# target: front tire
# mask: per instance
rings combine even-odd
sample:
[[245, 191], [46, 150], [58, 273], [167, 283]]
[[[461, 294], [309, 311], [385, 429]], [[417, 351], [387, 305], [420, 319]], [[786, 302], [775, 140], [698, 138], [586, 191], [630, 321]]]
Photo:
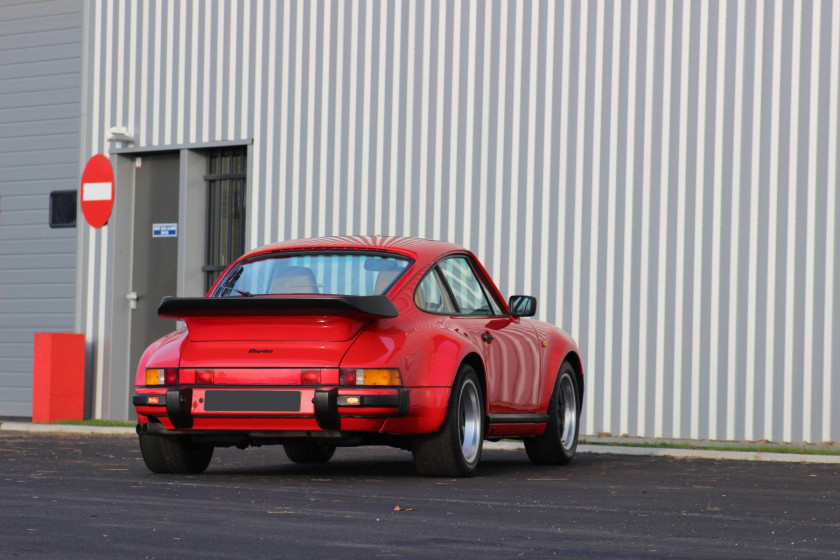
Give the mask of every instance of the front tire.
[[139, 434], [140, 447], [144, 462], [149, 470], [155, 473], [168, 474], [198, 474], [204, 472], [211, 461], [214, 449], [213, 445], [195, 443], [187, 436], [167, 436], [152, 434]]
[[580, 410], [579, 406], [580, 398], [574, 370], [569, 362], [564, 362], [559, 371], [548, 410], [549, 418], [545, 431], [542, 435], [524, 439], [527, 455], [534, 464], [543, 465], [561, 465], [568, 464], [574, 457], [578, 443]]
[[417, 472], [423, 476], [446, 477], [470, 477], [476, 470], [482, 451], [484, 435], [484, 404], [481, 387], [476, 372], [471, 366], [464, 364], [460, 369], [452, 389], [445, 419], [442, 426], [436, 433], [416, 438], [413, 445], [414, 464]]
[[306, 442], [308, 443], [284, 444], [284, 450], [288, 458], [295, 463], [302, 464], [311, 464], [326, 463], [334, 454], [336, 447], [331, 445], [322, 445]]

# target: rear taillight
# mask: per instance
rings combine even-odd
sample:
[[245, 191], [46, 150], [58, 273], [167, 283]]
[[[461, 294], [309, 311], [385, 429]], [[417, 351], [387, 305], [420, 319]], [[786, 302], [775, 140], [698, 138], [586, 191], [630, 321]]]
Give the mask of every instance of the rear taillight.
[[147, 386], [156, 386], [177, 385], [178, 381], [178, 372], [177, 368], [147, 368], [145, 372], [145, 380]]
[[215, 379], [215, 375], [213, 370], [196, 370], [195, 375], [195, 383], [201, 385], [210, 385], [214, 384]]
[[321, 369], [305, 369], [301, 371], [301, 385], [321, 385]]
[[399, 370], [395, 368], [369, 368], [365, 369], [361, 368], [345, 368], [340, 370], [340, 384], [347, 386], [402, 386], [401, 376]]

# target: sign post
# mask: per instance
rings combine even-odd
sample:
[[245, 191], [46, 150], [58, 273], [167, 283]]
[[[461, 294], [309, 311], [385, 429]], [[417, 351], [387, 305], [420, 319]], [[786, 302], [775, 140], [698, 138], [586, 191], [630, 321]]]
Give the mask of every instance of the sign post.
[[115, 182], [113, 169], [107, 157], [101, 154], [96, 154], [89, 159], [82, 174], [80, 196], [82, 210], [86, 220], [93, 228], [100, 228], [108, 223], [113, 207], [115, 195]]

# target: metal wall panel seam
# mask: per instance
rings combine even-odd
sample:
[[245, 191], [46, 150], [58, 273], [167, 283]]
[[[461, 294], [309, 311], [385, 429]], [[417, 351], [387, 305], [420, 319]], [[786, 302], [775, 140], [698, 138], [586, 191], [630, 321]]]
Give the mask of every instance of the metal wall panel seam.
[[[804, 330], [805, 349], [803, 359], [803, 397], [802, 401], [803, 425], [802, 440], [811, 441], [813, 432], [812, 420], [813, 382], [814, 375], [813, 366], [814, 297], [815, 287], [814, 283], [816, 192], [816, 168], [817, 152], [816, 143], [819, 112], [818, 102], [820, 65], [812, 62], [810, 74], [809, 126], [808, 149], [807, 211], [805, 291]], [[811, 33], [811, 61], [818, 60], [816, 55], [819, 51], [821, 26], [820, 27], [821, 6], [820, 2], [814, 2], [810, 33]]]
[[[377, 53], [378, 55], [377, 96], [380, 112], [377, 122], [375, 149], [374, 182], [374, 195], [373, 222], [370, 232], [376, 234], [382, 234], [382, 218], [384, 202], [383, 197], [383, 174], [386, 101], [386, 63], [388, 16], [389, 3], [382, 3], [379, 17], [379, 40]], [[438, 133], [442, 133], [442, 127], [439, 123]], [[439, 236], [439, 229], [436, 235]]]
[[469, 2], [462, 2], [463, 8], [459, 9], [457, 5], [453, 8], [453, 24], [452, 55], [453, 63], [451, 79], [452, 91], [450, 98], [452, 102], [451, 119], [450, 128], [452, 132], [450, 137], [449, 164], [449, 182], [447, 216], [446, 238], [454, 240], [455, 218], [456, 212], [457, 174], [460, 161], [458, 157], [459, 152], [461, 128], [460, 127], [459, 112], [461, 104], [461, 95], [460, 84], [462, 79], [460, 63], [463, 50], [461, 32], [462, 23], [461, 14], [464, 9], [469, 9]]
[[189, 62], [190, 62], [189, 112], [187, 117], [187, 111], [183, 111], [188, 121], [189, 130], [188, 135], [188, 141], [192, 143], [196, 142], [197, 138], [197, 118], [199, 104], [198, 93], [198, 74], [199, 62], [201, 59], [199, 49], [199, 36], [200, 32], [199, 23], [199, 19], [200, 11], [196, 0], [191, 0], [189, 12], [191, 17]]
[[[250, 225], [249, 246], [252, 248], [268, 243], [270, 239], [270, 225], [271, 194], [275, 185], [270, 181], [271, 157], [267, 157], [271, 152], [269, 147], [272, 143], [274, 134], [266, 134], [263, 139], [263, 76], [267, 74], [267, 84], [273, 84], [275, 74], [274, 63], [276, 43], [269, 40], [268, 53], [269, 66], [268, 71], [264, 68], [265, 38], [265, 3], [259, 0], [256, 5], [256, 25], [255, 36], [253, 106], [253, 145], [251, 149], [253, 169], [247, 170], [253, 179], [252, 184], [256, 186], [256, 192], [251, 193]], [[270, 123], [273, 119], [274, 104], [272, 99], [266, 106], [266, 130], [273, 130]], [[270, 37], [276, 38], [276, 27], [273, 23], [274, 1], [270, 6]], [[246, 129], [243, 117], [243, 137]], [[274, 87], [268, 89], [273, 92]]]
[[[359, 86], [362, 90], [362, 147], [360, 156], [361, 162], [361, 178], [357, 188], [359, 192], [359, 208], [358, 225], [355, 229], [359, 234], [366, 235], [375, 233], [368, 220], [370, 202], [370, 159], [372, 104], [373, 103], [372, 92], [373, 87], [372, 76], [374, 56], [373, 41], [373, 17], [374, 7], [372, 2], [365, 4], [363, 55], [362, 82]], [[421, 211], [421, 216], [426, 213]]]
[[[498, 227], [505, 223], [503, 219], [503, 199], [502, 194], [504, 186], [504, 164], [505, 142], [509, 135], [504, 133], [507, 92], [507, 57], [502, 55], [508, 51], [508, 31], [505, 23], [507, 19], [500, 5], [497, 18], [499, 23], [499, 56], [497, 72], [498, 82], [496, 89], [497, 100], [496, 107], [496, 124], [497, 130], [495, 152], [495, 171], [494, 175], [496, 196], [494, 197], [492, 218], [497, 227], [493, 227], [493, 251], [498, 251], [501, 246], [502, 234], [506, 227]], [[490, 264], [493, 278], [496, 282], [500, 281], [501, 258], [494, 258]], [[483, 256], [486, 249], [482, 244], [484, 240], [479, 240], [479, 251]], [[489, 114], [490, 105], [488, 97], [487, 110]], [[490, 212], [488, 205], [485, 212]], [[492, 19], [488, 14], [487, 21]], [[489, 71], [485, 74], [489, 79]], [[485, 200], [489, 203], [489, 198], [485, 198]]]
[[217, 140], [223, 136], [223, 117], [225, 113], [224, 100], [225, 95], [224, 78], [225, 45], [227, 44], [225, 29], [226, 16], [224, 12], [225, 0], [218, 0], [212, 5], [215, 9], [215, 16], [212, 21], [212, 26], [207, 29], [215, 42], [216, 50], [215, 56], [212, 60], [215, 67], [215, 87], [210, 88], [214, 117], [210, 121], [210, 128], [209, 139]]
[[330, 83], [330, 63], [333, 56], [330, 46], [331, 30], [332, 26], [331, 17], [331, 10], [332, 2], [326, 1], [324, 5], [323, 26], [323, 45], [321, 107], [322, 112], [320, 142], [319, 202], [317, 236], [324, 236], [326, 231], [327, 184], [328, 138], [328, 131], [329, 119], [325, 117], [329, 114], [330, 100], [329, 94], [331, 90]]
[[[646, 29], [644, 61], [645, 61], [645, 77], [644, 81], [645, 95], [644, 138], [642, 142], [642, 224], [641, 257], [639, 261], [641, 268], [641, 278], [639, 282], [639, 323], [638, 327], [639, 345], [639, 361], [636, 369], [639, 373], [639, 397], [637, 405], [636, 435], [650, 434], [646, 415], [648, 408], [648, 400], [647, 379], [650, 369], [656, 370], [655, 366], [656, 362], [648, 353], [648, 332], [652, 326], [648, 323], [648, 300], [651, 263], [650, 254], [651, 186], [651, 169], [653, 165], [651, 149], [653, 122], [653, 58], [656, 23], [655, 3], [647, 2], [647, 7], [645, 23]], [[659, 409], [658, 401], [654, 400], [654, 407]], [[657, 384], [654, 380], [654, 391], [657, 391]]]
[[508, 198], [508, 204], [502, 206], [503, 221], [509, 228], [509, 234], [501, 238], [501, 245], [494, 249], [507, 256], [506, 260], [498, 259], [500, 273], [495, 277], [503, 293], [509, 293], [513, 288], [511, 269], [517, 266], [517, 257], [520, 251], [515, 252], [511, 251], [511, 241], [517, 237], [517, 217], [519, 213], [519, 197], [522, 182], [518, 171], [521, 166], [520, 146], [523, 142], [521, 110], [522, 106], [523, 32], [524, 23], [523, 2], [518, 2], [513, 5], [513, 43], [512, 94], [510, 98], [510, 114], [505, 117], [510, 119], [510, 137], [514, 139], [505, 155], [505, 173], [506, 178], [502, 193]]
[[[420, 94], [420, 103], [421, 109], [420, 114], [419, 179], [417, 187], [420, 194], [417, 210], [418, 221], [416, 229], [418, 237], [426, 237], [426, 221], [428, 217], [426, 199], [428, 171], [429, 110], [430, 84], [430, 65], [432, 52], [431, 39], [432, 15], [431, 10], [432, 2], [423, 2], [423, 25], [422, 42], [420, 50], [422, 56]], [[361, 195], [365, 194], [365, 186], [363, 183], [360, 187]]]
[[[333, 178], [334, 178], [331, 209], [332, 226], [328, 233], [330, 235], [338, 235], [339, 214], [340, 210], [338, 202], [341, 185], [341, 161], [342, 145], [343, 101], [344, 97], [343, 90], [344, 70], [346, 57], [349, 52], [345, 47], [344, 32], [344, 20], [340, 11], [336, 19], [337, 32], [336, 49], [339, 54], [336, 66], [335, 93], [336, 116], [334, 120], [336, 128], [334, 150]], [[396, 170], [396, 165], [392, 165], [392, 169]], [[345, 12], [348, 5], [344, 4]], [[395, 20], [395, 27], [399, 21]]]
[[[521, 283], [517, 281], [511, 291], [517, 293], [533, 293], [532, 269], [535, 232], [534, 223], [534, 202], [536, 185], [535, 183], [536, 165], [535, 161], [537, 149], [536, 120], [538, 60], [539, 59], [537, 50], [538, 44], [539, 7], [536, 1], [532, 1], [529, 7], [531, 11], [529, 35], [530, 35], [529, 71], [527, 134], [527, 154], [525, 190], [525, 212], [520, 222], [525, 234], [524, 251], [524, 265], [520, 270], [523, 274], [523, 279]], [[537, 274], [541, 275], [544, 262], [539, 262]]]
[[[438, 35], [435, 115], [434, 137], [433, 174], [434, 174], [431, 186], [433, 205], [433, 226], [429, 234], [433, 239], [441, 239], [441, 223], [444, 210], [442, 202], [443, 154], [444, 126], [444, 110], [447, 98], [443, 94], [445, 90], [445, 74], [447, 54], [447, 31], [448, 27], [447, 10], [447, 5], [452, 3], [440, 3], [438, 7], [438, 19], [436, 27]], [[377, 204], [380, 198], [377, 194], [374, 198]], [[376, 228], [370, 227], [371, 232]], [[375, 220], [374, 225], [379, 224]]]
[[840, 46], [840, 7], [835, 1], [832, 5], [832, 33], [830, 67], [835, 70], [832, 74], [829, 98], [829, 125], [830, 129], [828, 142], [827, 219], [826, 275], [825, 284], [825, 308], [827, 312], [824, 331], [824, 373], [822, 390], [823, 398], [822, 441], [832, 441], [837, 427], [832, 421], [832, 411], [836, 411], [837, 407], [831, 407], [832, 394], [834, 389], [833, 376], [838, 369], [833, 362], [833, 355], [835, 322], [838, 318], [835, 306], [834, 293], [837, 287], [834, 276], [837, 211], [837, 189], [831, 187], [838, 185], [838, 131], [840, 131], [840, 117], [838, 113], [840, 82]]
[[201, 87], [203, 93], [201, 138], [203, 142], [208, 142], [210, 138], [209, 130], [210, 126], [210, 93], [212, 88], [210, 87], [211, 53], [212, 5], [209, 1], [198, 4], [204, 8], [204, 22], [203, 26], [204, 40], [204, 45], [201, 54], [204, 61]]
[[231, 139], [236, 138], [235, 127], [237, 102], [244, 105], [242, 97], [237, 95], [237, 75], [236, 71], [237, 65], [237, 54], [241, 52], [238, 48], [237, 40], [239, 27], [237, 6], [240, 2], [230, 2], [229, 22], [226, 26], [229, 31], [230, 36], [226, 42], [229, 46], [227, 73], [227, 130], [225, 134], [217, 132], [217, 139], [224, 137]]
[[[579, 35], [577, 85], [577, 114], [575, 152], [576, 159], [574, 188], [576, 193], [575, 200], [574, 247], [573, 266], [571, 270], [575, 271], [573, 283], [573, 308], [572, 329], [580, 344], [581, 307], [582, 309], [581, 292], [582, 273], [577, 272], [582, 270], [581, 263], [582, 257], [583, 213], [582, 201], [583, 183], [583, 150], [585, 106], [586, 100], [586, 82], [585, 71], [581, 64], [587, 60], [587, 46], [586, 35], [583, 31], [588, 30], [588, 3], [580, 3], [579, 8]], [[595, 418], [595, 398], [598, 381], [592, 363], [587, 360], [587, 370], [590, 374], [588, 391], [584, 392], [586, 402], [583, 408], [586, 412], [585, 421], [583, 425], [589, 432], [584, 433], [593, 433]], [[585, 350], [581, 348], [583, 354], [582, 359], [588, 359]]]
[[[470, 14], [468, 43], [469, 47], [468, 54], [466, 105], [465, 136], [465, 146], [463, 163], [465, 175], [463, 195], [464, 199], [463, 208], [472, 208], [472, 189], [468, 187], [473, 184], [472, 176], [474, 167], [471, 163], [474, 156], [474, 151], [473, 147], [475, 131], [475, 101], [477, 16], [478, 3], [474, 0], [470, 0]], [[471, 212], [464, 212], [461, 226], [454, 238], [461, 244], [469, 248], [470, 244]]]
[[177, 82], [177, 93], [175, 99], [177, 103], [176, 109], [177, 113], [175, 140], [176, 143], [180, 144], [184, 143], [185, 122], [189, 113], [186, 109], [188, 106], [186, 98], [186, 87], [187, 73], [186, 68], [187, 60], [186, 56], [188, 27], [187, 24], [187, 2], [184, 0], [179, 4], [179, 13], [178, 22], [179, 26], [178, 39], [178, 59]]
[[152, 47], [154, 50], [153, 54], [152, 81], [152, 92], [145, 92], [150, 95], [152, 99], [152, 114], [153, 116], [151, 125], [152, 133], [145, 138], [151, 138], [151, 142], [145, 141], [146, 144], [156, 145], [160, 144], [160, 128], [161, 74], [163, 70], [161, 66], [162, 34], [162, 0], [155, 0], [153, 5], [154, 9], [154, 43]]
[[[300, 237], [299, 222], [299, 214], [301, 179], [302, 175], [300, 162], [302, 137], [301, 133], [302, 105], [304, 74], [303, 56], [306, 37], [304, 25], [304, 9], [308, 3], [297, 1], [296, 6], [295, 29], [295, 70], [294, 79], [295, 87], [291, 144], [289, 148], [292, 154], [291, 161], [291, 179], [289, 186], [291, 193], [278, 202], [287, 203], [291, 207], [284, 210], [290, 219], [280, 234], [282, 239], [295, 239]], [[355, 52], [351, 50], [351, 60], [354, 59]], [[353, 27], [355, 29], [356, 22], [354, 18]], [[357, 10], [359, 3], [354, 3]]]
[[[259, 167], [260, 173], [256, 178], [263, 178], [258, 184], [266, 184], [263, 211], [263, 222], [262, 239], [264, 243], [276, 240], [273, 233], [275, 227], [273, 193], [280, 190], [280, 182], [275, 180], [275, 142], [282, 145], [282, 135], [278, 134], [276, 109], [278, 105], [277, 99], [282, 97], [284, 89], [282, 85], [277, 88], [277, 39], [278, 29], [282, 29], [278, 22], [277, 2], [268, 2], [268, 30], [267, 69], [264, 65], [262, 40], [258, 42], [259, 47], [257, 55], [258, 65], [257, 76], [266, 75], [266, 85], [259, 88], [259, 99], [265, 94], [265, 103], [266, 119], [260, 118], [261, 113], [257, 114], [255, 125], [255, 142], [262, 134], [262, 126], [265, 125], [264, 149], [257, 151], [258, 159], [265, 163]], [[265, 10], [263, 2], [258, 5], [258, 19], [262, 20]], [[264, 38], [264, 32], [260, 23], [259, 38]], [[281, 67], [281, 74], [286, 66]], [[260, 110], [263, 105], [260, 100]], [[285, 47], [282, 54], [285, 56]]]
[[[117, 29], [120, 34], [117, 45], [116, 68], [115, 120], [108, 125], [120, 125], [125, 126], [123, 119], [123, 107], [125, 95], [124, 88], [124, 84], [125, 66], [124, 62], [125, 58], [125, 46], [126, 42], [123, 38], [122, 34], [125, 30], [125, 7], [122, 3], [117, 6]], [[110, 45], [113, 41], [113, 36], [108, 41]]]
[[[410, 12], [410, 22], [408, 31], [406, 56], [408, 62], [406, 72], [405, 110], [403, 114], [405, 129], [405, 143], [404, 152], [403, 183], [400, 188], [404, 193], [404, 202], [402, 212], [402, 221], [396, 232], [400, 235], [411, 235], [412, 227], [413, 208], [410, 202], [414, 188], [412, 177], [414, 160], [413, 156], [414, 124], [414, 96], [416, 88], [416, 75], [418, 71], [413, 59], [418, 49], [422, 52], [422, 43], [418, 48], [416, 28], [417, 19], [415, 15]], [[409, 11], [416, 4], [408, 3]], [[350, 130], [355, 130], [351, 125]], [[471, 186], [471, 181], [466, 184]], [[471, 189], [467, 188], [467, 193]]]
[[787, 228], [786, 247], [787, 253], [785, 261], [786, 276], [785, 287], [785, 311], [783, 324], [785, 325], [784, 362], [782, 371], [784, 382], [783, 405], [783, 441], [792, 441], [793, 402], [793, 340], [794, 308], [794, 255], [796, 247], [796, 218], [797, 200], [795, 195], [797, 187], [798, 148], [799, 140], [798, 134], [799, 110], [800, 66], [802, 39], [803, 3], [797, 3], [794, 9], [793, 26], [793, 40], [791, 90], [789, 151], [789, 160], [787, 188]]
[[[698, 75], [697, 130], [696, 141], [697, 145], [694, 184], [694, 213], [693, 266], [690, 361], [691, 396], [690, 437], [697, 440], [700, 436], [699, 428], [700, 394], [701, 313], [699, 313], [702, 292], [701, 287], [703, 268], [702, 256], [703, 244], [703, 219], [705, 176], [705, 158], [706, 114], [709, 102], [707, 91], [709, 16], [709, 2], [701, 2]], [[686, 189], [690, 179], [686, 177]]]
[[[490, 266], [493, 261], [498, 261], [488, 255], [487, 242], [491, 229], [493, 237], [500, 228], [488, 225], [492, 223], [498, 226], [499, 222], [488, 216], [489, 210], [489, 182], [488, 155], [490, 136], [489, 132], [490, 120], [491, 67], [492, 49], [485, 47], [484, 51], [482, 76], [483, 80], [482, 89], [481, 134], [479, 168], [480, 174], [478, 182], [478, 200], [475, 205], [478, 210], [476, 218], [480, 221], [479, 231], [484, 230], [488, 232], [476, 239], [476, 250], [480, 258], [491, 258], [485, 265]], [[489, 2], [486, 4], [485, 23], [485, 44], [492, 44], [493, 28], [493, 4]]]
[[[605, 30], [604, 44], [609, 36], [611, 40], [608, 125], [609, 129], [609, 137], [605, 143], [607, 147], [606, 162], [607, 218], [603, 233], [606, 243], [606, 269], [602, 273], [607, 284], [615, 286], [618, 280], [616, 273], [616, 255], [615, 248], [618, 232], [616, 225], [617, 215], [617, 197], [618, 139], [620, 71], [621, 23], [622, 3], [616, 3], [612, 12], [611, 33]], [[604, 410], [609, 411], [604, 422], [606, 431], [613, 433], [617, 419], [618, 433], [626, 433], [621, 424], [621, 403], [616, 412], [616, 419], [613, 421], [613, 385], [617, 379], [621, 390], [621, 371], [616, 375], [616, 367], [621, 369], [621, 364], [614, 364], [615, 313], [616, 299], [615, 289], [608, 289], [602, 296], [597, 289], [590, 292], [591, 301], [596, 301], [606, 298], [603, 321], [605, 336], [597, 338], [604, 345], [603, 374], [605, 379]], [[600, 117], [603, 111], [597, 111], [594, 131], [593, 150], [596, 155], [593, 160], [593, 181], [594, 193], [599, 193], [601, 183], [601, 160], [602, 150]], [[590, 321], [590, 341], [594, 341], [597, 336], [593, 330], [597, 321]], [[626, 398], [626, 393], [619, 393], [619, 399]], [[594, 355], [595, 343], [589, 342]], [[597, 251], [598, 243], [593, 241], [593, 246]], [[598, 259], [590, 261], [597, 267]], [[599, 28], [606, 26], [602, 19]], [[593, 214], [597, 207], [593, 200]], [[596, 70], [597, 76], [602, 76], [602, 72]], [[600, 103], [603, 93], [597, 98]], [[593, 218], [593, 224], [599, 221]]]
[[166, 144], [172, 144], [172, 126], [173, 122], [172, 118], [173, 104], [173, 82], [179, 79], [175, 77], [174, 62], [174, 10], [174, 2], [167, 2], [166, 27], [166, 54], [164, 70], [165, 74], [164, 80], [165, 84], [164, 91], [164, 116], [163, 123], [164, 127], [163, 142]]
[[[637, 90], [636, 81], [639, 70], [638, 45], [638, 35], [640, 3], [634, 3], [630, 9], [629, 48], [629, 59], [627, 95], [627, 108], [628, 114], [625, 135], [627, 139], [627, 149], [625, 157], [626, 170], [624, 187], [626, 191], [624, 214], [624, 239], [622, 272], [623, 276], [622, 313], [620, 342], [621, 346], [620, 361], [620, 380], [621, 412], [619, 434], [629, 433], [630, 414], [630, 340], [631, 290], [630, 273], [632, 265], [633, 220], [633, 198], [631, 194], [637, 187], [634, 182], [635, 140], [632, 136], [636, 128], [636, 116], [635, 111]], [[638, 390], [637, 403], [643, 403], [646, 386], [645, 370], [636, 369], [636, 386]], [[637, 428], [633, 433], [639, 433]]]
[[[677, 223], [675, 296], [674, 363], [674, 386], [673, 403], [684, 403], [682, 384], [683, 372], [679, 360], [683, 360], [683, 343], [684, 319], [682, 309], [684, 302], [684, 284], [686, 221], [686, 177], [688, 90], [688, 71], [690, 7], [688, 1], [682, 5], [682, 24], [680, 36], [681, 54], [679, 87], [680, 91], [678, 143], [678, 176], [676, 188], [677, 192]], [[680, 437], [683, 433], [679, 410], [674, 410], [672, 420], [672, 437]]]
[[[289, 107], [292, 89], [292, 81], [289, 76], [292, 71], [291, 56], [291, 8], [292, 0], [285, 0], [282, 20], [283, 30], [282, 65], [280, 69], [281, 75], [281, 95], [280, 99], [281, 113], [280, 126], [276, 135], [278, 139], [277, 155], [273, 152], [267, 154], [267, 158], [279, 159], [277, 184], [278, 198], [271, 229], [273, 239], [279, 241], [286, 238], [285, 229], [285, 219], [289, 184], [287, 172], [288, 163], [289, 143], [291, 133], [288, 123]], [[336, 141], [339, 142], [340, 132], [336, 134]], [[268, 221], [272, 216], [265, 216]]]
[[402, 3], [397, 2], [392, 4], [394, 9], [393, 40], [391, 65], [393, 69], [393, 73], [391, 97], [391, 126], [389, 152], [390, 166], [389, 165], [390, 176], [387, 190], [390, 191], [388, 210], [388, 226], [385, 235], [394, 235], [396, 231], [396, 212], [397, 205], [396, 196], [399, 155], [400, 113], [397, 109], [400, 105], [400, 89], [402, 81], [402, 48], [401, 27], [400, 22], [402, 18]]
[[303, 237], [312, 237], [313, 189], [313, 178], [314, 144], [315, 128], [314, 121], [316, 110], [315, 98], [316, 94], [315, 81], [318, 67], [317, 48], [316, 44], [318, 28], [317, 12], [319, 3], [315, 2], [308, 3], [309, 11], [309, 25], [308, 36], [309, 44], [308, 55], [307, 90], [308, 96], [305, 134], [306, 140], [306, 151], [304, 155], [305, 164], [301, 170], [302, 180], [298, 183], [296, 191], [304, 191], [303, 213], [304, 221], [301, 233]]
[[[598, 255], [600, 225], [599, 220], [601, 181], [600, 177], [601, 123], [603, 112], [603, 77], [605, 33], [604, 29], [605, 3], [599, 2], [596, 7], [595, 32], [593, 39], [595, 43], [594, 90], [592, 140], [588, 147], [590, 155], [592, 175], [591, 184], [592, 194], [590, 210], [590, 241], [588, 281], [588, 313], [587, 318], [588, 334], [586, 338], [586, 360], [590, 368], [597, 371], [602, 380], [602, 414], [601, 423], [598, 427], [599, 431], [609, 431], [612, 423], [611, 397], [612, 389], [612, 372], [607, 370], [597, 351], [599, 345], [596, 339], [596, 326], [600, 318], [597, 313], [598, 301], [602, 296], [597, 289], [599, 253]], [[578, 187], [582, 191], [588, 187], [582, 180]]]
[[[756, 384], [757, 306], [758, 295], [757, 280], [758, 259], [759, 205], [758, 200], [760, 193], [759, 185], [761, 154], [762, 109], [763, 57], [763, 36], [764, 22], [760, 20], [757, 12], [755, 23], [755, 56], [753, 72], [753, 90], [751, 170], [750, 175], [751, 184], [750, 207], [750, 235], [748, 265], [748, 279], [747, 342], [746, 383], [747, 393], [753, 395], [759, 391]], [[755, 439], [755, 399], [747, 398], [745, 404], [745, 438], [750, 441]]]
[[[735, 104], [734, 115], [735, 116], [733, 138], [733, 163], [731, 189], [732, 223], [737, 226], [740, 215], [740, 192], [747, 189], [742, 183], [741, 166], [742, 134], [744, 91], [743, 83], [744, 73], [745, 25], [745, 4], [741, 2], [737, 3], [736, 57], [734, 78], [735, 82], [734, 99]], [[739, 259], [738, 242], [732, 245], [730, 253], [730, 272], [729, 307], [727, 321], [728, 347], [727, 358], [726, 428], [725, 439], [734, 441], [736, 432], [735, 411], [738, 401], [735, 382], [737, 378], [738, 325], [737, 300], [739, 277]], [[750, 389], [748, 383], [747, 389], [743, 394], [744, 399], [749, 401]]]
[[774, 371], [773, 352], [773, 329], [775, 317], [775, 307], [772, 299], [775, 295], [776, 247], [776, 227], [778, 199], [778, 171], [773, 169], [772, 163], [778, 161], [780, 153], [779, 134], [780, 70], [782, 23], [782, 1], [777, 0], [774, 7], [773, 51], [772, 57], [771, 124], [770, 144], [772, 156], [770, 161], [769, 208], [767, 247], [768, 253], [766, 307], [767, 312], [765, 348], [765, 392], [763, 436], [773, 440], [773, 404], [774, 398], [773, 375]]
[[660, 162], [659, 237], [657, 260], [659, 264], [657, 278], [657, 299], [656, 338], [659, 342], [655, 358], [655, 374], [654, 437], [662, 437], [664, 433], [665, 416], [663, 411], [665, 399], [664, 383], [665, 379], [665, 319], [666, 293], [665, 287], [667, 264], [667, 246], [666, 237], [663, 233], [667, 224], [668, 194], [668, 166], [670, 159], [670, 117], [671, 109], [670, 98], [673, 36], [674, 4], [668, 1], [665, 5], [665, 15], [664, 28], [664, 52], [662, 90], [663, 94], [662, 105], [662, 133]]
[[[550, 0], [542, 4], [546, 6], [547, 14], [545, 18], [546, 27], [545, 44], [546, 48], [545, 65], [543, 72], [545, 79], [543, 114], [542, 179], [540, 209], [540, 233], [542, 237], [540, 245], [539, 268], [540, 287], [538, 296], [541, 307], [540, 315], [543, 320], [549, 320], [548, 289], [549, 247], [553, 241], [556, 250], [558, 244], [550, 236], [549, 228], [550, 190], [555, 186], [558, 190], [562, 187], [551, 183], [551, 164], [554, 154], [552, 149], [554, 138], [552, 134], [554, 96], [553, 85], [555, 77], [555, 65], [554, 60], [556, 33], [556, 3]], [[554, 309], [562, 299], [553, 295]], [[567, 103], [566, 97], [561, 97], [561, 103]], [[558, 208], [562, 207], [562, 203], [558, 203]]]
[[[711, 269], [711, 297], [709, 330], [710, 346], [705, 360], [710, 378], [708, 396], [709, 410], [708, 438], [718, 438], [719, 432], [718, 425], [719, 399], [711, 397], [719, 394], [720, 378], [721, 372], [731, 377], [728, 362], [723, 369], [711, 367], [711, 363], [720, 353], [719, 334], [721, 330], [720, 312], [721, 302], [720, 294], [721, 282], [721, 234], [722, 180], [724, 96], [724, 87], [726, 79], [725, 57], [727, 44], [726, 15], [723, 4], [718, 3], [717, 19], [715, 97], [714, 108], [715, 112], [714, 133], [714, 164], [712, 182], [712, 197], [713, 203], [712, 221], [707, 225], [712, 228]], [[731, 186], [733, 192], [738, 192], [735, 187]]]
[[[568, 214], [568, 181], [561, 179], [567, 175], [569, 152], [569, 138], [570, 132], [569, 107], [571, 103], [570, 90], [571, 9], [571, 0], [566, 0], [563, 4], [563, 20], [560, 32], [562, 39], [561, 71], [560, 76], [560, 105], [559, 124], [556, 136], [552, 133], [552, 138], [557, 138], [559, 142], [557, 154], [557, 175], [554, 174], [553, 165], [549, 181], [558, 183], [557, 208], [555, 215], [557, 223], [553, 237], [557, 253], [554, 269], [555, 286], [565, 286], [566, 280], [567, 260], [574, 260], [574, 254], [567, 255], [567, 245], [570, 239], [574, 244], [574, 219], [569, 223], [565, 218]], [[567, 306], [561, 302], [554, 318], [568, 328], [566, 317], [570, 317], [576, 304], [572, 302]], [[555, 294], [559, 301], [564, 302], [563, 294]], [[575, 274], [569, 274], [569, 282], [573, 283]], [[554, 100], [553, 96], [548, 102], [553, 105]], [[570, 207], [574, 211], [574, 204]], [[549, 312], [549, 319], [553, 318]]]

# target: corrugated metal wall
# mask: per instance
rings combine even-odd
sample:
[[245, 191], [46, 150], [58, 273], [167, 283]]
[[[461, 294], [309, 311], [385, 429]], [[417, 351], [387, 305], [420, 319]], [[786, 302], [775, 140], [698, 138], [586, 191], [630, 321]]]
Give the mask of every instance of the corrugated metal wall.
[[[837, 219], [840, 50], [840, 4], [837, 0], [756, 2], [651, 0], [637, 2], [463, 1], [329, 1], [98, 2], [89, 7], [88, 144], [91, 153], [105, 149], [104, 130], [115, 124], [134, 129], [139, 146], [180, 145], [253, 138], [249, 246], [310, 235], [374, 233], [435, 237], [464, 244], [482, 257], [504, 292], [537, 294], [541, 317], [564, 327], [579, 340], [588, 374], [584, 432], [716, 439], [837, 440], [840, 430], [840, 364], [840, 304], [836, 292], [840, 263]], [[107, 229], [84, 237], [83, 327], [105, 346], [102, 248], [109, 242]]]
[[76, 229], [50, 229], [49, 224], [49, 192], [78, 189], [82, 40], [82, 0], [34, 3], [21, 1], [1, 0], [0, 5], [0, 416], [31, 416], [32, 358], [33, 332], [73, 331], [76, 270]]

